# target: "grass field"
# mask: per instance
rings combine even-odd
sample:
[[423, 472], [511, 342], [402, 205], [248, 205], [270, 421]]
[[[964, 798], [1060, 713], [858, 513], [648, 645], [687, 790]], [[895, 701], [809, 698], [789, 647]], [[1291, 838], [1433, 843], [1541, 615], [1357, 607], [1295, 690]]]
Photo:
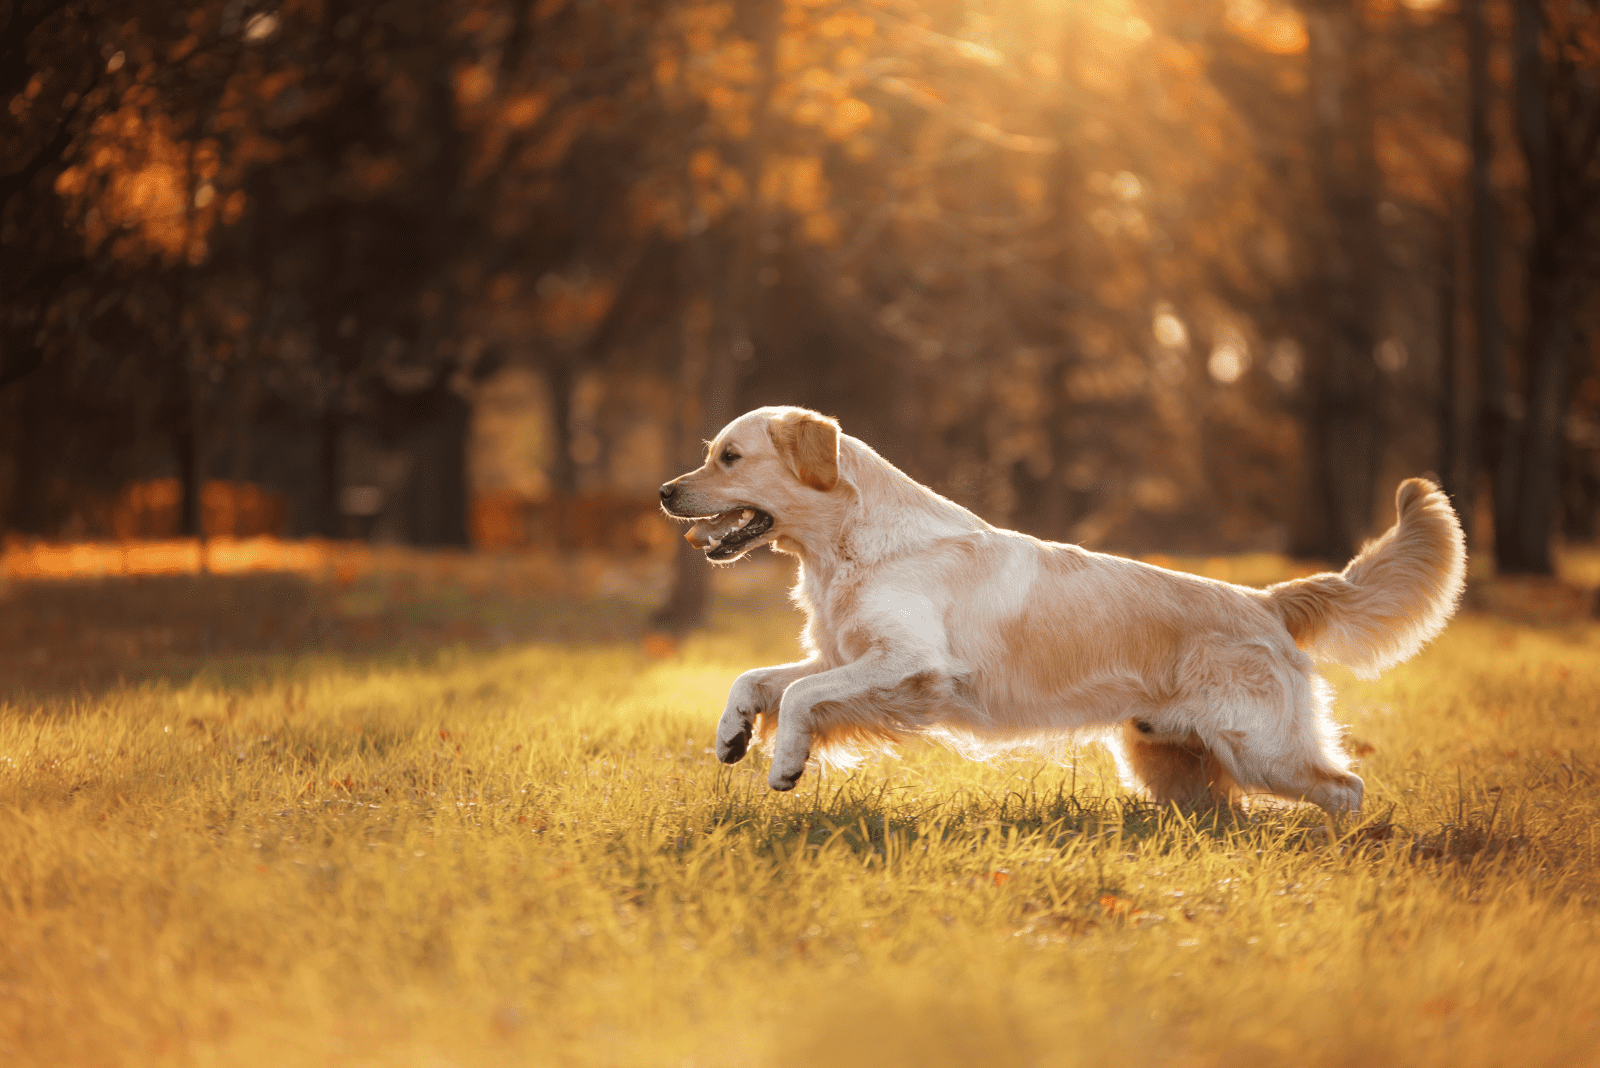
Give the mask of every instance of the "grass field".
[[454, 571], [316, 579], [255, 576], [15, 583], [0, 592], [0, 1062], [9, 1065], [1026, 1065], [1600, 1065], [1600, 626], [1569, 613], [1518, 612], [1543, 594], [1489, 588], [1423, 655], [1372, 684], [1334, 677], [1369, 794], [1364, 822], [1334, 827], [1308, 809], [1201, 818], [1156, 810], [1122, 793], [1102, 755], [978, 765], [926, 749], [843, 776], [809, 773], [792, 796], [767, 792], [763, 757], [719, 768], [708, 749], [729, 683], [743, 669], [792, 657], [797, 623], [772, 565], [733, 568], [712, 631], [679, 644], [642, 635], [651, 579], [590, 580], [582, 599], [519, 584], [515, 567], [469, 563]]

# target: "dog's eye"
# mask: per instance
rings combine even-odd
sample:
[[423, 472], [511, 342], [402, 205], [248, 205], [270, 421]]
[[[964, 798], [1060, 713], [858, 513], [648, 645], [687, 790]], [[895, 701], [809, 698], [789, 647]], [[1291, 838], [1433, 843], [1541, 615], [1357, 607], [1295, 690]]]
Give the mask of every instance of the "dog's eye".
[[725, 449], [721, 455], [721, 460], [724, 464], [731, 465], [741, 458], [739, 454], [731, 449]]

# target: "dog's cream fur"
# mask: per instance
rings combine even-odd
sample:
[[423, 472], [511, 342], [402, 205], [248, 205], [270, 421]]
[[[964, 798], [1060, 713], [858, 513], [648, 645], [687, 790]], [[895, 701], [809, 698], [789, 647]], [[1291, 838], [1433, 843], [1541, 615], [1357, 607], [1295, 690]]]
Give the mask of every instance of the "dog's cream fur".
[[913, 735], [935, 735], [975, 752], [1099, 735], [1112, 745], [1126, 780], [1160, 802], [1234, 801], [1250, 794], [1309, 801], [1335, 812], [1359, 809], [1364, 783], [1349, 768], [1313, 658], [1340, 662], [1367, 678], [1408, 658], [1444, 627], [1461, 594], [1465, 567], [1463, 534], [1445, 495], [1425, 480], [1409, 479], [1397, 490], [1397, 523], [1343, 569], [1258, 590], [1215, 581], [1002, 530], [912, 480], [827, 418], [797, 408], [764, 408], [735, 419], [713, 441], [705, 465], [662, 487], [668, 512], [685, 519], [757, 508], [774, 518], [774, 526], [739, 552], [767, 542], [800, 562], [794, 598], [807, 614], [804, 661], [746, 671], [733, 686], [718, 729], [717, 756], [728, 764], [741, 759], [753, 734], [774, 742], [769, 785], [792, 790], [810, 757], [840, 762]]

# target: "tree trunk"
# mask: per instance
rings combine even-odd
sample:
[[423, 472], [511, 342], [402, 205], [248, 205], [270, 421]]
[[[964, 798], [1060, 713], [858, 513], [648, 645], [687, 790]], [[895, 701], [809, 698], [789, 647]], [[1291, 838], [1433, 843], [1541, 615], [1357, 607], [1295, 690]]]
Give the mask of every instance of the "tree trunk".
[[[1009, 473], [1015, 497], [1012, 519], [1017, 530], [1050, 540], [1064, 541], [1070, 538], [1073, 517], [1068, 487], [1065, 482], [1067, 461], [1073, 454], [1068, 437], [1068, 420], [1047, 414], [1042, 429], [1048, 440], [1049, 462], [1043, 475], [1034, 474], [1025, 459], [1014, 462]], [[1052, 357], [1041, 375], [1040, 383], [1050, 399], [1046, 404], [1047, 413], [1052, 412], [1066, 393], [1064, 383], [1065, 369], [1059, 357]]]
[[246, 361], [242, 361], [239, 373], [242, 377], [235, 406], [235, 425], [229, 443], [229, 456], [228, 471], [229, 477], [236, 485], [252, 481], [256, 407], [259, 391], [259, 378], [254, 369], [254, 364], [247, 353]]
[[1556, 264], [1539, 264], [1528, 272], [1528, 319], [1525, 362], [1528, 369], [1527, 401], [1518, 456], [1515, 521], [1497, 539], [1497, 566], [1503, 573], [1553, 574], [1552, 539], [1557, 526], [1568, 369], [1573, 337], [1572, 279]]
[[1460, 345], [1458, 318], [1460, 313], [1458, 235], [1450, 217], [1439, 219], [1441, 250], [1439, 257], [1438, 324], [1440, 358], [1437, 415], [1439, 429], [1438, 470], [1443, 488], [1448, 493], [1464, 530], [1472, 533], [1479, 468], [1476, 389]]
[[467, 485], [467, 441], [470, 428], [470, 405], [445, 386], [428, 407], [427, 415], [405, 443], [411, 459], [405, 491], [406, 540], [420, 546], [464, 547], [468, 544], [467, 531], [468, 490]]
[[207, 388], [201, 373], [196, 369], [191, 375], [189, 418], [191, 425], [192, 452], [190, 457], [191, 469], [185, 485], [185, 522], [189, 521], [192, 508], [193, 536], [198, 540], [198, 569], [201, 574], [209, 573], [208, 533], [204, 505], [204, 493], [209, 464], [207, 433], [205, 414]]
[[[729, 394], [726, 380], [720, 390], [714, 380], [732, 373], [731, 353], [717, 352], [711, 334], [713, 310], [711, 302], [699, 295], [691, 298], [683, 312], [679, 348], [682, 394], [677, 472], [691, 470], [701, 463], [700, 440], [711, 438], [731, 417], [732, 404], [725, 401]], [[651, 625], [664, 630], [679, 632], [703, 626], [708, 620], [710, 596], [710, 566], [701, 554], [686, 542], [679, 542], [675, 556], [672, 583], [666, 602], [652, 615]], [[693, 259], [705, 262], [709, 238], [702, 237]]]
[[4, 536], [15, 525], [16, 507], [16, 494], [21, 438], [20, 398], [13, 392], [0, 387], [0, 545], [4, 540]]
[[182, 380], [182, 394], [179, 401], [176, 421], [172, 431], [172, 447], [180, 484], [179, 526], [178, 532], [181, 537], [201, 537], [203, 524], [202, 492], [203, 488], [202, 465], [198, 404], [194, 396], [195, 388], [186, 370]]
[[1525, 387], [1522, 425], [1511, 462], [1501, 464], [1512, 476], [1497, 494], [1507, 505], [1497, 516], [1496, 561], [1500, 572], [1548, 574], [1552, 573], [1551, 545], [1559, 497], [1561, 447], [1575, 291], [1572, 269], [1563, 256], [1563, 226], [1568, 225], [1560, 194], [1560, 152], [1551, 130], [1549, 76], [1543, 51], [1543, 13], [1539, 0], [1516, 0], [1514, 30], [1516, 112], [1519, 137], [1528, 171], [1527, 196], [1533, 225], [1525, 272], [1527, 319], [1523, 346]]
[[552, 492], [558, 501], [569, 500], [577, 491], [577, 466], [572, 453], [572, 404], [575, 383], [572, 362], [565, 353], [556, 353], [545, 364], [552, 416], [552, 450], [550, 476]]
[[[733, 226], [731, 249], [709, 232], [700, 237], [692, 257], [704, 266], [697, 274], [706, 297], [692, 297], [685, 308], [681, 355], [686, 395], [696, 398], [697, 418], [685, 417], [681, 434], [683, 471], [699, 465], [701, 438], [710, 439], [735, 416], [741, 364], [752, 358], [753, 280], [757, 270], [764, 219], [760, 193], [769, 128], [778, 34], [781, 26], [783, 0], [749, 0], [737, 9], [756, 45], [759, 79], [752, 108], [752, 129], [741, 166], [747, 196]], [[699, 553], [683, 543], [675, 556], [673, 583], [666, 602], [652, 617], [653, 625], [676, 632], [705, 625], [710, 602], [709, 567]]]
[[1348, 0], [1324, 0], [1306, 7], [1316, 175], [1325, 208], [1325, 230], [1318, 241], [1319, 270], [1313, 280], [1321, 337], [1311, 342], [1312, 356], [1307, 369], [1307, 457], [1310, 525], [1297, 530], [1295, 553], [1338, 561], [1349, 557], [1367, 536], [1372, 519], [1374, 485], [1381, 460], [1377, 370], [1373, 357], [1376, 340], [1378, 278], [1383, 259], [1377, 230], [1378, 176], [1373, 147], [1373, 121], [1368, 73], [1364, 68], [1364, 32], [1355, 5]]
[[40, 395], [47, 395], [43, 374], [31, 377], [17, 386], [20, 394], [16, 399], [15, 409], [20, 415], [16, 442], [12, 523], [21, 532], [36, 536], [44, 536], [48, 519], [47, 482], [45, 467], [46, 423], [49, 419], [50, 406]]
[[342, 416], [331, 406], [319, 417], [316, 428], [317, 432], [317, 491], [315, 504], [314, 529], [317, 534], [331, 539], [342, 536], [340, 449], [343, 430]]
[[[1490, 474], [1493, 487], [1493, 516], [1497, 530], [1514, 515], [1515, 451], [1512, 399], [1505, 355], [1504, 322], [1501, 312], [1499, 274], [1500, 259], [1496, 201], [1490, 177], [1493, 149], [1488, 117], [1492, 89], [1489, 68], [1489, 33], [1484, 16], [1485, 0], [1464, 0], [1469, 89], [1471, 294], [1481, 431], [1481, 459]], [[1470, 535], [1472, 528], [1463, 514], [1463, 525]]]

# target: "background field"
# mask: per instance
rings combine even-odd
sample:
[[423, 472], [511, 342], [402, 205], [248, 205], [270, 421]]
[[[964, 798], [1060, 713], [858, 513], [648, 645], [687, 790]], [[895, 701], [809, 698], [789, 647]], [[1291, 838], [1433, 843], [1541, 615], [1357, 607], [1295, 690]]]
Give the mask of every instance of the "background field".
[[[713, 725], [736, 673], [792, 655], [799, 618], [782, 601], [783, 569], [761, 560], [724, 572], [712, 631], [681, 644], [643, 631], [653, 580], [597, 563], [538, 569], [519, 562], [412, 555], [379, 569], [300, 577], [258, 575], [15, 582], [0, 590], [0, 1061], [10, 1064], [783, 1065], [799, 1064], [1600, 1065], [1600, 673], [1600, 630], [1568, 587], [1479, 583], [1469, 608], [1425, 654], [1373, 684], [1335, 677], [1370, 799], [1364, 823], [1334, 827], [1306, 809], [1202, 819], [1157, 811], [1122, 792], [1102, 755], [1085, 752], [1065, 766], [1029, 757], [987, 768], [926, 749], [846, 775], [809, 773], [793, 796], [768, 793], [762, 756], [725, 770], [710, 755]], [[1288, 565], [1254, 558], [1173, 563], [1263, 582]], [[1572, 559], [1567, 574], [1593, 584], [1594, 562]]]

